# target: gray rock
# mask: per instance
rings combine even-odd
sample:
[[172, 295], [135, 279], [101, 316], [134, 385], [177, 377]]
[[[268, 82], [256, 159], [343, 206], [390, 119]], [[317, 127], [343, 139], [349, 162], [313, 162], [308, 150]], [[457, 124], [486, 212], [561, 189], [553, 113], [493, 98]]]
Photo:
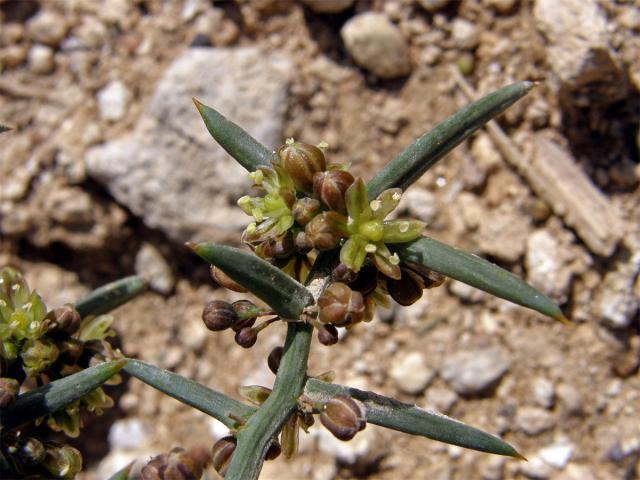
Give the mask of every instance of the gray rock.
[[427, 392], [427, 401], [428, 407], [436, 410], [441, 413], [448, 414], [458, 400], [458, 395], [453, 391], [446, 387], [430, 387]]
[[86, 159], [90, 174], [106, 186], [113, 196], [151, 227], [161, 229], [170, 237], [179, 242], [204, 240], [221, 242], [236, 241], [239, 233], [250, 220], [235, 207], [236, 199], [246, 193], [249, 183], [246, 171], [211, 138], [190, 99], [195, 96], [215, 108], [248, 131], [261, 142], [271, 148], [279, 145], [285, 107], [290, 63], [285, 58], [267, 55], [255, 48], [214, 49], [200, 48], [187, 50], [176, 59], [161, 80], [149, 105], [132, 134], [124, 138], [89, 150]]
[[547, 55], [548, 62], [561, 83], [561, 98], [568, 104], [584, 105], [585, 99], [590, 103], [595, 102], [609, 104], [623, 98], [626, 94], [624, 78], [614, 53], [609, 44], [609, 30], [605, 12], [600, 7], [597, 0], [536, 0], [533, 10], [536, 24], [548, 40]]
[[314, 11], [318, 13], [338, 13], [345, 10], [350, 7], [354, 4], [354, 0], [303, 0], [303, 3]]
[[118, 80], [114, 80], [109, 83], [97, 93], [97, 100], [100, 116], [103, 120], [114, 121], [122, 120], [126, 113], [128, 104], [131, 98], [131, 95], [125, 84]]
[[550, 409], [553, 405], [555, 400], [555, 389], [553, 383], [545, 377], [536, 377], [531, 384], [532, 396], [535, 403], [544, 408]]
[[445, 361], [440, 374], [458, 394], [470, 396], [483, 394], [496, 385], [509, 369], [509, 363], [501, 349], [498, 346], [470, 351], [458, 351]]
[[436, 373], [429, 368], [423, 355], [418, 352], [411, 352], [392, 361], [390, 375], [398, 387], [402, 392], [415, 395], [422, 393], [432, 380]]
[[169, 265], [161, 253], [151, 244], [145, 243], [138, 252], [135, 259], [135, 269], [137, 274], [147, 279], [151, 288], [163, 294], [169, 294], [173, 289], [175, 285], [175, 278]]
[[452, 38], [456, 45], [461, 48], [471, 49], [477, 46], [479, 42], [479, 33], [477, 27], [472, 23], [460, 17], [454, 19], [452, 26]]
[[529, 407], [525, 406], [518, 409], [515, 422], [518, 429], [528, 435], [533, 436], [538, 435], [548, 430], [552, 429], [555, 425], [555, 419], [547, 410], [537, 407]]
[[49, 73], [53, 70], [55, 65], [54, 58], [54, 53], [51, 47], [44, 45], [35, 45], [30, 48], [28, 56], [28, 64], [31, 71], [38, 74], [45, 74]]
[[536, 456], [529, 458], [529, 462], [523, 462], [519, 465], [519, 469], [522, 474], [526, 477], [533, 480], [546, 480], [550, 478], [553, 473], [553, 469], [548, 465], [540, 458], [536, 454]]
[[109, 431], [108, 439], [111, 449], [135, 449], [145, 444], [148, 440], [149, 429], [140, 419], [132, 418], [133, 419], [118, 420], [113, 423]]
[[398, 78], [409, 74], [411, 70], [408, 47], [406, 41], [400, 31], [382, 14], [368, 12], [354, 16], [342, 27], [341, 34], [347, 50], [359, 66], [384, 79]]
[[489, 211], [487, 215], [480, 224], [476, 236], [478, 246], [482, 252], [491, 255], [508, 262], [516, 262], [525, 251], [526, 242], [529, 236], [529, 231], [530, 223], [528, 218], [515, 211], [515, 206], [504, 204], [496, 209]]
[[567, 413], [572, 414], [578, 414], [582, 412], [583, 408], [582, 395], [579, 390], [570, 384], [566, 383], [560, 383], [557, 388], [556, 391], [558, 399], [562, 402], [567, 410]]
[[433, 193], [427, 190], [415, 186], [403, 193], [401, 201], [397, 210], [402, 210], [404, 207], [408, 211], [411, 217], [430, 223], [434, 220], [438, 210], [436, 197]]
[[594, 310], [604, 324], [612, 328], [626, 328], [631, 324], [640, 306], [640, 248], [638, 248], [626, 262], [620, 262], [615, 270], [607, 273], [597, 288], [594, 303]]
[[27, 28], [32, 40], [36, 42], [48, 45], [54, 47], [58, 46], [65, 36], [68, 30], [68, 26], [64, 17], [50, 10], [43, 10], [29, 20]]
[[418, 4], [424, 9], [428, 12], [432, 13], [442, 9], [446, 7], [452, 0], [418, 0]]
[[538, 455], [543, 462], [559, 470], [565, 469], [573, 453], [575, 447], [569, 440], [560, 440], [542, 449], [538, 453]]
[[548, 296], [560, 303], [566, 302], [570, 287], [572, 276], [572, 271], [568, 265], [574, 258], [573, 252], [560, 243], [558, 238], [546, 230], [542, 229], [534, 232], [527, 240], [527, 249], [525, 259], [525, 263], [527, 270], [527, 281]]

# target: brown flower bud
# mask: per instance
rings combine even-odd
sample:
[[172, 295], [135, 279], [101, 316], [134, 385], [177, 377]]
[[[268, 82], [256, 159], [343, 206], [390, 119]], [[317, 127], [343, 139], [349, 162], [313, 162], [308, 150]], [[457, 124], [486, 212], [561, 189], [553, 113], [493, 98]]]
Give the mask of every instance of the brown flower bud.
[[258, 334], [254, 328], [248, 327], [244, 327], [235, 334], [235, 342], [240, 346], [244, 348], [250, 348], [256, 343]]
[[49, 333], [58, 332], [63, 332], [70, 335], [77, 331], [81, 322], [81, 318], [79, 313], [72, 304], [66, 304], [61, 307], [54, 309], [47, 314], [47, 318], [50, 320]]
[[327, 324], [322, 326], [322, 328], [318, 327], [317, 337], [320, 343], [324, 345], [329, 346], [333, 345], [337, 343], [339, 339], [338, 332], [337, 328], [331, 324]]
[[70, 337], [58, 342], [58, 347], [60, 351], [60, 357], [63, 361], [71, 364], [75, 364], [77, 360], [81, 357], [85, 347], [84, 342], [74, 338]]
[[292, 208], [292, 212], [294, 219], [299, 225], [304, 226], [316, 216], [320, 211], [321, 206], [319, 200], [309, 197], [303, 197], [296, 200]]
[[352, 270], [346, 265], [342, 263], [340, 263], [332, 270], [331, 277], [334, 282], [339, 282], [347, 284], [350, 284], [356, 280], [358, 276], [358, 274]]
[[20, 385], [18, 381], [12, 378], [6, 377], [0, 377], [0, 408], [6, 407], [14, 401], [19, 391]]
[[294, 247], [297, 253], [304, 254], [308, 253], [313, 247], [313, 245], [304, 231], [300, 230], [294, 234]]
[[325, 217], [325, 214], [320, 214], [315, 217], [306, 225], [305, 230], [306, 237], [313, 246], [315, 248], [322, 251], [325, 250], [331, 250], [337, 247], [340, 241], [340, 236], [335, 232], [330, 224]]
[[232, 456], [237, 444], [236, 438], [230, 435], [218, 440], [212, 447], [212, 463], [214, 468], [220, 475], [224, 476], [230, 464]]
[[386, 281], [387, 291], [396, 302], [403, 306], [410, 306], [422, 297], [424, 283], [419, 274], [409, 269], [401, 268], [402, 277], [398, 280], [387, 278]]
[[45, 445], [46, 451], [46, 456], [41, 464], [52, 476], [62, 478], [74, 478], [76, 474], [82, 470], [82, 457], [79, 451], [69, 445], [64, 445], [60, 446], [49, 443]]
[[281, 453], [282, 451], [279, 441], [275, 438], [270, 445], [266, 453], [265, 458], [267, 461], [276, 459]]
[[230, 303], [218, 300], [215, 300], [208, 303], [203, 310], [202, 318], [207, 328], [212, 331], [221, 331], [231, 327], [239, 320], [238, 314]]
[[355, 179], [352, 174], [347, 171], [341, 170], [330, 170], [319, 172], [314, 175], [313, 182], [313, 194], [332, 210], [342, 213], [346, 213], [345, 194], [346, 190], [354, 183]]
[[423, 285], [422, 289], [430, 289], [435, 288], [443, 284], [446, 277], [443, 275], [435, 271], [421, 265], [410, 262], [402, 264], [401, 268], [410, 270], [419, 275], [421, 279]]
[[271, 259], [276, 258], [278, 259], [290, 257], [294, 252], [294, 245], [292, 233], [288, 232], [281, 236], [276, 238], [269, 238], [258, 244], [255, 249], [255, 254], [264, 259]]
[[231, 327], [234, 332], [239, 332], [242, 328], [251, 327], [255, 324], [257, 317], [262, 314], [262, 309], [261, 309], [249, 300], [239, 300], [231, 304], [238, 316], [239, 320]]
[[318, 305], [320, 309], [318, 318], [321, 323], [326, 324], [332, 324], [338, 326], [346, 326], [355, 324], [363, 320], [365, 311], [364, 299], [361, 293], [352, 290], [346, 284], [338, 282], [334, 282], [325, 290], [318, 300]]
[[313, 190], [313, 177], [316, 172], [320, 172], [326, 169], [326, 161], [323, 152], [319, 148], [312, 145], [300, 142], [293, 142], [289, 141], [278, 150], [278, 154], [282, 168], [291, 176], [295, 185], [297, 190], [303, 191], [310, 194]]
[[43, 444], [37, 438], [29, 437], [20, 446], [18, 453], [21, 460], [27, 465], [31, 466], [40, 464], [46, 456], [46, 450]]
[[360, 402], [348, 396], [336, 396], [326, 403], [320, 417], [321, 423], [337, 438], [344, 441], [352, 439], [356, 433], [364, 429], [366, 425], [366, 411], [364, 405]]
[[246, 293], [247, 290], [229, 277], [228, 275], [218, 268], [212, 265], [210, 269], [211, 276], [215, 282], [224, 288], [241, 293]]
[[269, 355], [267, 360], [269, 369], [276, 375], [284, 352], [284, 347], [278, 346], [273, 349]]
[[354, 291], [358, 291], [365, 297], [371, 293], [376, 289], [378, 282], [378, 271], [375, 266], [367, 265], [361, 268], [355, 280], [348, 284]]

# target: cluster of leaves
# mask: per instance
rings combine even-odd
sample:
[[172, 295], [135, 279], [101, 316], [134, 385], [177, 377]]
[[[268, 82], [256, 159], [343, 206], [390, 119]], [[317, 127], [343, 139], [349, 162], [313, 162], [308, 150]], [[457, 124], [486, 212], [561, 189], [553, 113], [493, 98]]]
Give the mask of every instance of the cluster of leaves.
[[[249, 174], [254, 183], [253, 187], [261, 196], [244, 196], [237, 201], [240, 208], [254, 219], [243, 232], [242, 239], [256, 255], [276, 266], [300, 282], [305, 282], [312, 266], [320, 253], [339, 249], [339, 262], [331, 272], [331, 281], [317, 301], [316, 309], [307, 309], [305, 320], [315, 326], [321, 344], [332, 345], [338, 341], [338, 327], [350, 328], [361, 322], [372, 320], [376, 305], [389, 306], [389, 296], [402, 305], [410, 305], [421, 297], [423, 289], [441, 285], [443, 276], [417, 264], [401, 261], [397, 253], [391, 253], [389, 246], [414, 240], [421, 235], [426, 224], [417, 220], [386, 220], [387, 216], [398, 206], [403, 192], [398, 188], [387, 189], [370, 202], [364, 181], [349, 172], [348, 165], [327, 163], [323, 150], [327, 145], [314, 146], [289, 139], [278, 151], [270, 166], [261, 166]], [[217, 301], [209, 303], [202, 314], [207, 328], [216, 331], [232, 328], [236, 333], [235, 338], [238, 344], [247, 348], [253, 346], [259, 332], [278, 318], [272, 317], [258, 326], [254, 326], [257, 317], [275, 313], [269, 309], [261, 309], [246, 299], [233, 304]], [[236, 291], [247, 291], [214, 266], [211, 273], [218, 283]]]
[[[113, 349], [105, 339], [115, 334], [111, 327], [112, 317], [93, 308], [91, 296], [75, 305], [67, 304], [49, 311], [39, 295], [30, 289], [22, 274], [10, 267], [0, 268], [0, 403], [2, 423], [0, 446], [0, 471], [5, 475], [39, 475], [71, 478], [83, 467], [80, 453], [72, 446], [40, 441], [36, 438], [23, 438], [22, 433], [14, 428], [33, 418], [37, 424], [44, 422], [55, 432], [61, 431], [70, 437], [78, 437], [82, 424], [82, 410], [100, 415], [114, 403], [98, 383], [77, 397], [57, 408], [31, 412], [26, 400], [31, 399], [58, 380], [71, 377], [90, 368], [123, 358], [119, 351]], [[120, 383], [120, 377], [114, 371], [104, 382], [114, 385]]]

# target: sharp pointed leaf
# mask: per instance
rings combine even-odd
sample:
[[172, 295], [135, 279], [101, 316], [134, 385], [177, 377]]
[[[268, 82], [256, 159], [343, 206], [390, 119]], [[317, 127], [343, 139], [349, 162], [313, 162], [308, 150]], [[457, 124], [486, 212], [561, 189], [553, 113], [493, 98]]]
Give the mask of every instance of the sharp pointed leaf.
[[0, 409], [0, 432], [4, 433], [36, 419], [64, 408], [68, 405], [84, 396], [103, 384], [122, 369], [127, 360], [118, 360], [100, 364], [55, 381], [21, 395], [11, 404], [7, 407]]
[[502, 88], [465, 107], [421, 137], [385, 166], [368, 184], [369, 199], [375, 198], [386, 189], [393, 188], [400, 188], [405, 190], [440, 159], [479, 128], [503, 111], [531, 90], [533, 82], [523, 81]]
[[220, 269], [237, 283], [251, 292], [270, 306], [279, 315], [286, 320], [294, 320], [298, 319], [304, 308], [313, 303], [313, 297], [307, 288], [274, 266], [251, 253], [240, 250], [236, 248], [213, 244], [202, 243], [190, 245], [193, 250], [205, 260]]
[[145, 290], [148, 285], [146, 280], [138, 276], [130, 276], [107, 284], [95, 290], [82, 299], [75, 303], [75, 307], [83, 318], [90, 315], [100, 315], [108, 312], [127, 302]]
[[274, 153], [255, 139], [247, 132], [236, 124], [228, 120], [213, 108], [209, 107], [194, 99], [194, 103], [203, 119], [207, 129], [214, 139], [237, 161], [246, 169], [250, 172], [254, 171], [260, 166], [269, 166]]
[[254, 412], [255, 408], [248, 406], [225, 395], [175, 373], [170, 372], [138, 360], [130, 359], [124, 370], [133, 376], [168, 395], [215, 418], [230, 428], [234, 428], [236, 423], [235, 419], [247, 416]]
[[325, 403], [334, 396], [345, 395], [365, 403], [367, 422], [403, 432], [424, 437], [467, 448], [495, 454], [523, 458], [512, 446], [495, 436], [438, 413], [430, 411], [370, 392], [336, 384], [326, 383], [310, 377], [305, 386], [305, 395], [315, 402]]
[[402, 260], [413, 262], [504, 299], [537, 311], [560, 321], [567, 322], [558, 306], [543, 294], [513, 274], [477, 256], [459, 250], [430, 238], [425, 237], [405, 244], [393, 245]]

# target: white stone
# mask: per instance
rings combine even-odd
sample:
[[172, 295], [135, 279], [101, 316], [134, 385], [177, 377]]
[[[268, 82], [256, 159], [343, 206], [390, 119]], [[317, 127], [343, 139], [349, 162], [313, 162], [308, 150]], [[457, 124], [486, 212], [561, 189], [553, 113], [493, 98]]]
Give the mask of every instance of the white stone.
[[109, 431], [108, 439], [111, 449], [135, 449], [144, 445], [148, 440], [149, 429], [140, 419], [130, 419], [118, 420], [113, 423]]
[[416, 395], [422, 393], [432, 380], [435, 374], [435, 372], [427, 366], [425, 357], [419, 352], [411, 352], [393, 360], [391, 364], [390, 376], [402, 392]]
[[453, 22], [452, 29], [452, 37], [458, 47], [461, 48], [471, 49], [477, 46], [479, 42], [479, 35], [477, 27], [472, 23], [460, 17], [456, 17]]
[[549, 380], [543, 377], [536, 377], [532, 382], [531, 387], [533, 400], [540, 406], [548, 409], [552, 407], [555, 399], [555, 391], [553, 383]]
[[574, 451], [574, 445], [568, 441], [560, 441], [541, 449], [538, 453], [538, 455], [542, 461], [555, 468], [561, 470], [565, 468], [569, 461]]
[[572, 252], [559, 243], [558, 238], [546, 230], [540, 229], [531, 234], [527, 241], [527, 249], [525, 259], [525, 264], [527, 268], [527, 279], [529, 283], [557, 302], [562, 303], [566, 302], [571, 284], [572, 272], [568, 265], [574, 258]]
[[137, 274], [147, 279], [151, 288], [163, 294], [169, 294], [173, 289], [175, 285], [175, 278], [169, 265], [161, 253], [152, 245], [148, 243], [144, 243], [138, 252], [135, 259], [135, 269]]
[[357, 64], [375, 75], [385, 79], [397, 78], [408, 75], [411, 70], [408, 47], [406, 41], [399, 30], [382, 14], [369, 12], [355, 15], [342, 27], [341, 34], [346, 48]]
[[403, 193], [402, 198], [398, 206], [398, 210], [407, 209], [411, 217], [421, 220], [429, 224], [434, 220], [438, 210], [436, 197], [433, 193], [425, 189], [415, 186]]
[[65, 18], [52, 10], [44, 9], [29, 20], [27, 26], [28, 31], [32, 39], [36, 42], [42, 43], [50, 46], [55, 47], [64, 39], [68, 28]]
[[427, 408], [432, 409], [445, 414], [448, 414], [458, 400], [458, 396], [454, 391], [444, 387], [430, 387], [427, 391], [426, 397], [427, 399]]
[[636, 250], [626, 262], [620, 262], [615, 270], [608, 272], [598, 286], [594, 301], [594, 310], [602, 323], [613, 328], [627, 328], [631, 323], [640, 307], [640, 245], [632, 245]]
[[131, 95], [125, 84], [118, 80], [114, 80], [109, 83], [97, 93], [97, 99], [100, 116], [102, 119], [110, 121], [117, 121], [124, 118]]
[[465, 395], [480, 395], [496, 385], [509, 368], [509, 363], [501, 349], [497, 347], [483, 348], [485, 349], [459, 351], [450, 356], [445, 362], [441, 371], [441, 375], [458, 394]]
[[519, 468], [521, 473], [527, 477], [533, 480], [546, 480], [550, 478], [553, 473], [553, 469], [537, 456], [530, 457], [528, 462], [520, 462]]
[[281, 130], [286, 106], [287, 87], [291, 65], [287, 58], [265, 54], [257, 48], [243, 47], [234, 49], [212, 48], [187, 49], [175, 59], [160, 81], [146, 111], [142, 115], [132, 134], [89, 150], [86, 159], [89, 173], [107, 188], [112, 195], [151, 227], [161, 229], [172, 239], [179, 242], [204, 240], [218, 243], [237, 242], [241, 231], [251, 219], [237, 210], [236, 199], [245, 194], [250, 183], [246, 171], [212, 139], [190, 99], [195, 96], [236, 123], [269, 148], [276, 148], [281, 141]]
[[548, 430], [552, 429], [555, 425], [555, 419], [547, 410], [537, 407], [531, 407], [525, 406], [519, 408], [516, 415], [515, 423], [518, 429], [531, 436], [538, 435]]
[[53, 70], [55, 65], [53, 49], [47, 46], [38, 44], [31, 47], [28, 54], [28, 62], [30, 70], [38, 74], [48, 74]]

